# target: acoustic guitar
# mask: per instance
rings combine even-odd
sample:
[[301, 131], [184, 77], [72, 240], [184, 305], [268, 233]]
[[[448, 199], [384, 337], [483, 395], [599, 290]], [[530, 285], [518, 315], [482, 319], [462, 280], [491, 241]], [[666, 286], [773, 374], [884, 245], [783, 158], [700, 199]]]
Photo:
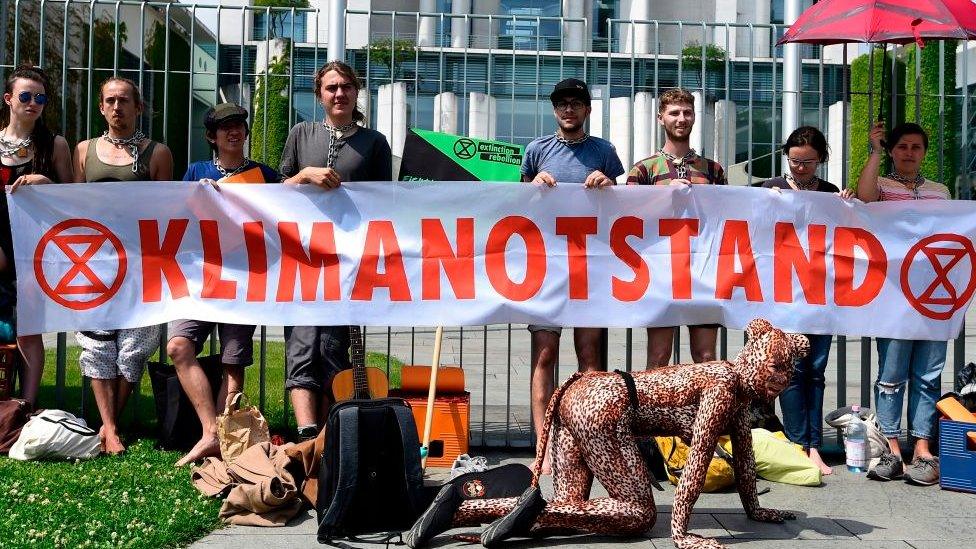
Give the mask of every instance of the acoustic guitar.
[[339, 402], [351, 399], [361, 399], [384, 398], [388, 395], [388, 380], [384, 372], [378, 368], [368, 368], [365, 364], [365, 351], [363, 335], [359, 326], [350, 326], [350, 356], [352, 365], [352, 369], [342, 371], [335, 375], [332, 382], [332, 389], [334, 400]]

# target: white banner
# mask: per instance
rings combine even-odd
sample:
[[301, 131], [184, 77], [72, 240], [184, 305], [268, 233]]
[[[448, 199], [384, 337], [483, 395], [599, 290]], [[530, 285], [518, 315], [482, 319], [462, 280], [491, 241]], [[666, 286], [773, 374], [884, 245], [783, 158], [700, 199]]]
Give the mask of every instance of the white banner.
[[351, 183], [333, 191], [280, 185], [222, 185], [219, 190], [201, 184], [148, 182], [30, 186], [8, 197], [18, 273], [18, 323], [20, 333], [134, 327], [186, 318], [245, 324], [284, 325], [479, 325], [493, 323], [531, 323], [567, 326], [641, 327], [717, 323], [736, 329], [759, 316], [784, 329], [809, 333], [944, 340], [957, 336], [976, 286], [976, 205], [968, 201], [935, 201], [864, 204], [824, 193], [783, 192], [737, 187], [616, 187], [594, 190], [571, 184], [547, 189], [526, 184], [444, 183]]

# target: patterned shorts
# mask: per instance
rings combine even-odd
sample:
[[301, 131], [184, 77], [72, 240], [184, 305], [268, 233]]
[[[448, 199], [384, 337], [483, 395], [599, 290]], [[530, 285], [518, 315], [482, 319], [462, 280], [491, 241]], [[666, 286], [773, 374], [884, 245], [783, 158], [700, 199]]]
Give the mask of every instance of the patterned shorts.
[[79, 360], [82, 372], [85, 376], [95, 379], [114, 379], [121, 376], [134, 385], [140, 381], [146, 362], [159, 346], [161, 327], [157, 325], [138, 328], [107, 331], [77, 332], [75, 337], [82, 348]]

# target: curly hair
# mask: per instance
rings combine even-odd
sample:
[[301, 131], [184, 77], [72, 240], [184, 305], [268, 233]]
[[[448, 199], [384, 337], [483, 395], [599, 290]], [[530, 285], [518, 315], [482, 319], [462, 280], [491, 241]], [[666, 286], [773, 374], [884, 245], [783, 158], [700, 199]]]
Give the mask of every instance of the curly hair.
[[695, 105], [695, 98], [690, 92], [682, 88], [674, 88], [667, 90], [660, 95], [658, 105], [659, 113], [663, 112], [668, 105], [675, 104], [687, 104], [693, 106]]

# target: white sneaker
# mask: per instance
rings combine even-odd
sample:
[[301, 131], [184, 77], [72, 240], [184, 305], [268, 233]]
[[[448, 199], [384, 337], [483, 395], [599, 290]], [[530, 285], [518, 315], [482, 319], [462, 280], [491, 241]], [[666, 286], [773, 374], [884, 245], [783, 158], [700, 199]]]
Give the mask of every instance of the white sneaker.
[[450, 479], [453, 479], [462, 474], [470, 472], [481, 472], [488, 469], [488, 463], [486, 458], [481, 456], [471, 457], [466, 454], [462, 454], [457, 457], [452, 465]]

